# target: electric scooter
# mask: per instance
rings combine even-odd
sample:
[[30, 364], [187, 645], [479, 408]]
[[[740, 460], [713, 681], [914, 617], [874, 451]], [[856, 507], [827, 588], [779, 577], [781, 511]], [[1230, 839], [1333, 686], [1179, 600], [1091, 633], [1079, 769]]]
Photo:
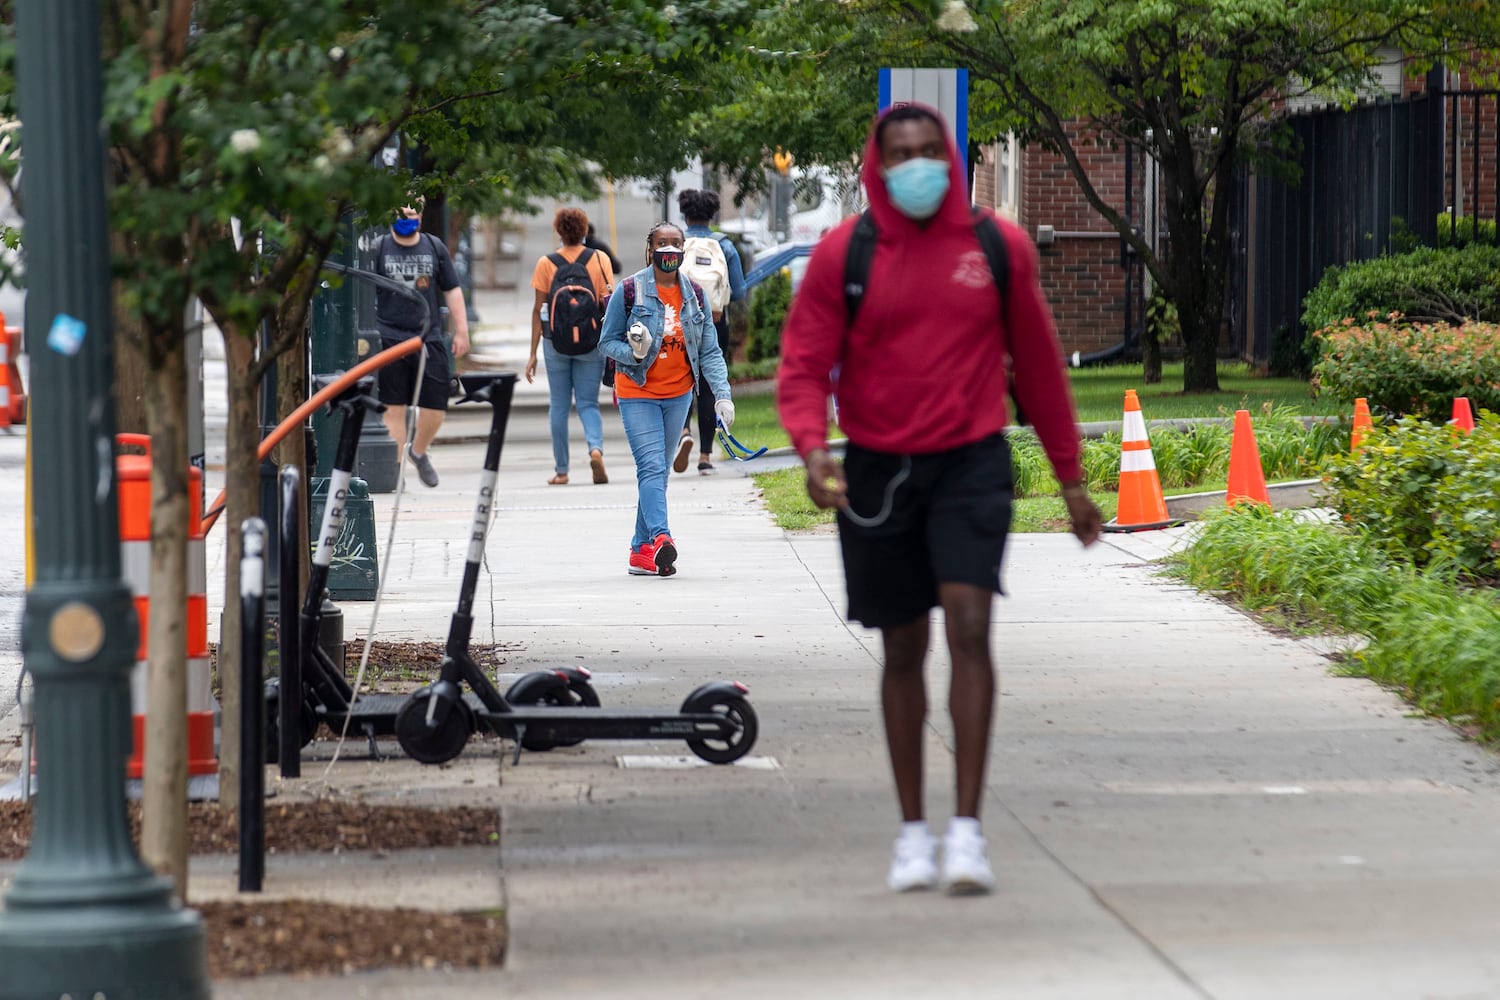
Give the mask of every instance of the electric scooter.
[[[397, 716], [406, 698], [398, 694], [355, 693], [339, 664], [335, 665], [319, 643], [322, 609], [335, 543], [344, 524], [345, 502], [353, 473], [366, 408], [381, 413], [385, 406], [372, 396], [373, 379], [366, 376], [330, 402], [330, 408], [343, 416], [320, 531], [299, 616], [299, 633], [293, 649], [283, 649], [283, 656], [297, 656], [301, 680], [300, 745], [308, 745], [320, 720], [337, 732], [347, 727], [366, 736], [371, 758], [379, 758], [375, 737], [396, 734]], [[509, 704], [598, 705], [598, 700], [584, 668], [560, 668], [521, 677], [504, 697], [469, 658], [470, 669], [461, 676], [472, 692], [464, 698], [464, 710], [471, 718], [479, 709], [499, 709]], [[464, 395], [458, 402], [493, 402], [502, 441], [515, 375], [460, 375]], [[266, 683], [268, 710], [267, 754], [275, 754], [279, 745], [279, 678]], [[293, 518], [281, 538], [281, 558], [295, 564], [302, 541]], [[496, 447], [481, 493], [481, 509], [488, 512], [499, 454]], [[478, 572], [473, 577], [466, 571], [460, 604], [471, 608]], [[536, 737], [526, 748], [545, 751], [565, 742]], [[495, 383], [509, 377], [503, 397], [491, 395]], [[283, 605], [289, 609], [298, 600], [295, 592], [282, 594]]]
[[[740, 682], [710, 681], [691, 691], [678, 711], [602, 709], [584, 670], [538, 671], [524, 676], [501, 698], [469, 654], [473, 600], [492, 517], [498, 466], [516, 374], [463, 375], [466, 398], [487, 399], [494, 408], [457, 611], [453, 614], [437, 681], [414, 691], [396, 713], [395, 731], [404, 752], [422, 763], [439, 764], [457, 757], [478, 724], [515, 743], [513, 763], [519, 763], [521, 750], [544, 750], [578, 743], [587, 738], [634, 740], [682, 739], [701, 760], [727, 765], [749, 752], [758, 734], [758, 719], [746, 696], [749, 690]], [[478, 703], [462, 696], [462, 682], [479, 693]]]

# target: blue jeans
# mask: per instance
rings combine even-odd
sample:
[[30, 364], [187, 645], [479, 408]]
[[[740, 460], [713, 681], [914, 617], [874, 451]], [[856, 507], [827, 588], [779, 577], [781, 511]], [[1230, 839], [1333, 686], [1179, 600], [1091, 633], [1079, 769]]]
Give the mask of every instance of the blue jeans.
[[569, 469], [568, 414], [575, 401], [589, 451], [603, 449], [603, 430], [598, 398], [604, 366], [604, 357], [597, 349], [581, 355], [566, 355], [558, 352], [545, 337], [542, 343], [550, 396], [549, 405], [550, 431], [554, 455], [555, 472], [566, 475]]
[[670, 534], [667, 518], [666, 491], [671, 458], [676, 448], [693, 395], [689, 392], [678, 397], [665, 399], [620, 398], [619, 403], [622, 424], [634, 457], [638, 489], [637, 515], [631, 545], [632, 551], [662, 534]]

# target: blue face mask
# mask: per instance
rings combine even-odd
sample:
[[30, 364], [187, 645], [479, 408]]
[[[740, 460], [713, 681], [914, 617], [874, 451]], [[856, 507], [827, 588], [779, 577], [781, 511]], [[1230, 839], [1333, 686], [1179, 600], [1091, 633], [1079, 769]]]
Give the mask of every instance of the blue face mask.
[[928, 219], [935, 215], [941, 205], [950, 185], [950, 168], [948, 162], [927, 158], [913, 158], [886, 170], [884, 177], [888, 193], [895, 207], [908, 218], [919, 221]]
[[418, 218], [409, 218], [403, 217], [397, 219], [392, 226], [393, 230], [397, 235], [405, 237], [415, 234], [419, 229], [421, 220]]

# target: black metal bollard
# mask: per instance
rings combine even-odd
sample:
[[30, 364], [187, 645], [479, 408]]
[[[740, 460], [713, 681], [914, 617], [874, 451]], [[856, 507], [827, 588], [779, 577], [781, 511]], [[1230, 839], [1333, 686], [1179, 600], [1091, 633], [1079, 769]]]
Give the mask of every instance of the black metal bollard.
[[264, 713], [263, 676], [267, 524], [259, 518], [249, 518], [241, 525], [242, 543], [240, 590], [242, 618], [241, 681], [241, 755], [239, 829], [239, 892], [260, 892], [263, 886], [264, 868]]
[[303, 696], [303, 686], [300, 653], [300, 591], [298, 547], [303, 544], [298, 502], [300, 472], [292, 465], [282, 467], [280, 474], [281, 496], [279, 554], [279, 695], [279, 753], [280, 773], [283, 778], [300, 778], [300, 753], [303, 737], [301, 722]]

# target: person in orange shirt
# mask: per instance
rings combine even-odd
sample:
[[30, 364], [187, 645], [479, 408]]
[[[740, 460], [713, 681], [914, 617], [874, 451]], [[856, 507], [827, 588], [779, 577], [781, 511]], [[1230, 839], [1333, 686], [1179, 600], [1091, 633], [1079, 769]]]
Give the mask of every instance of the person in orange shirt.
[[621, 282], [619, 293], [610, 297], [601, 334], [600, 351], [617, 365], [615, 386], [623, 426], [635, 460], [638, 490], [636, 522], [630, 545], [628, 573], [669, 577], [676, 572], [677, 546], [669, 530], [666, 491], [670, 462], [700, 378], [704, 380], [717, 400], [713, 410], [727, 429], [735, 420], [726, 366], [703, 289], [678, 272], [684, 258], [684, 233], [679, 226], [662, 221], [647, 233], [647, 266]]
[[[561, 485], [569, 482], [568, 414], [575, 404], [584, 430], [594, 484], [608, 483], [603, 457], [603, 428], [598, 398], [605, 361], [596, 344], [583, 341], [581, 350], [563, 342], [563, 350], [555, 346], [556, 335], [547, 338], [543, 349], [549, 390], [549, 414], [555, 473], [548, 484]], [[554, 228], [562, 244], [557, 250], [538, 259], [531, 283], [535, 293], [531, 322], [531, 348], [524, 375], [532, 383], [536, 374], [539, 345], [544, 344], [543, 333], [553, 317], [542, 314], [545, 307], [559, 308], [547, 301], [560, 267], [579, 265], [592, 287], [594, 304], [601, 310], [612, 289], [611, 267], [607, 256], [584, 245], [590, 227], [586, 214], [578, 208], [562, 208], [555, 215]], [[596, 310], [592, 334], [597, 338], [600, 315]]]

